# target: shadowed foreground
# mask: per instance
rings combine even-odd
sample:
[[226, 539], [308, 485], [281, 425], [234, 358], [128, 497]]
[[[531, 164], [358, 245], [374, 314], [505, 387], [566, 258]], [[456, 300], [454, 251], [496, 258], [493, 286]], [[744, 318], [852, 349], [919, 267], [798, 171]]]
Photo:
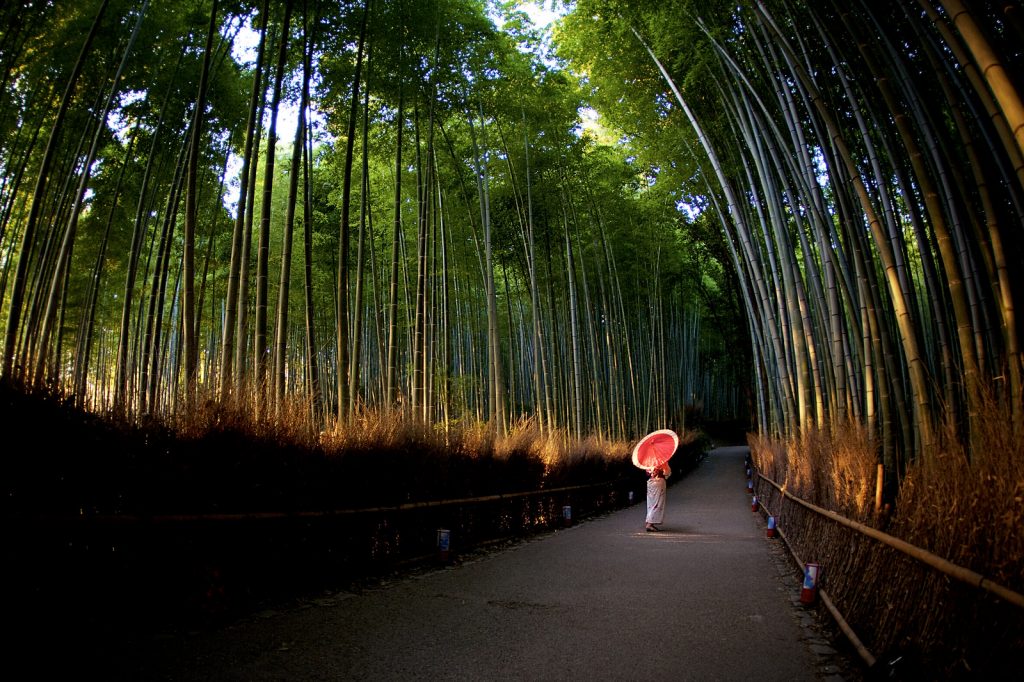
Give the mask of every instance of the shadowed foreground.
[[686, 478], [669, 488], [666, 518], [662, 533], [644, 533], [642, 504], [459, 565], [413, 576], [358, 593], [341, 593], [284, 612], [266, 612], [216, 632], [147, 639], [112, 653], [100, 666], [107, 677], [177, 679], [648, 679], [815, 680], [815, 658], [802, 640], [791, 602], [742, 487], [744, 448], [719, 448]]

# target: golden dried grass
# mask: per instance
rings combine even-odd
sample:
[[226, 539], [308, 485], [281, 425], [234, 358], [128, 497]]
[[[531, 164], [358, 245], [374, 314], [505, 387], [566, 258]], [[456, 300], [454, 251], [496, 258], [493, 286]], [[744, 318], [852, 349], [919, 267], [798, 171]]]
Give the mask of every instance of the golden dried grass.
[[983, 408], [973, 421], [974, 430], [969, 446], [959, 438], [954, 423], [947, 420], [939, 434], [938, 445], [933, 453], [926, 453], [911, 465], [901, 486], [891, 531], [914, 543], [1019, 591], [1024, 591], [1024, 441], [1024, 434], [1014, 434], [1009, 409], [986, 395], [982, 400]]
[[873, 509], [875, 484], [877, 475], [875, 446], [866, 428], [859, 424], [848, 422], [825, 430], [809, 429], [794, 440], [788, 441], [755, 434], [748, 435], [752, 458], [759, 471], [785, 487], [787, 491], [808, 501], [860, 520], [869, 516]]
[[[462, 421], [445, 424], [425, 424], [411, 418], [401, 410], [358, 408], [346, 423], [328, 418], [325, 427], [316, 427], [311, 401], [291, 398], [275, 408], [261, 410], [256, 392], [252, 391], [223, 401], [213, 394], [201, 396], [192, 412], [163, 420], [174, 432], [189, 438], [199, 438], [212, 431], [231, 430], [290, 446], [321, 450], [329, 456], [353, 451], [407, 451], [414, 449], [451, 454], [507, 459], [511, 457], [534, 458], [543, 463], [545, 471], [563, 469], [587, 460], [609, 463], [628, 457], [632, 443], [589, 435], [579, 442], [565, 429], [542, 430], [534, 418], [524, 418], [513, 423], [503, 435], [498, 436], [491, 424], [475, 421]], [[680, 436], [681, 447], [697, 439], [696, 432], [683, 432]]]

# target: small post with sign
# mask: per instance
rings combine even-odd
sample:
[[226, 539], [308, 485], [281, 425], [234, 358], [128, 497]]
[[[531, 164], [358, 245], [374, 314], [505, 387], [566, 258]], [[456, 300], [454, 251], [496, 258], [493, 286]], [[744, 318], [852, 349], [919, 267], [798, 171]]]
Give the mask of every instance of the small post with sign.
[[443, 563], [448, 563], [450, 556], [450, 529], [437, 529], [437, 541], [438, 559]]

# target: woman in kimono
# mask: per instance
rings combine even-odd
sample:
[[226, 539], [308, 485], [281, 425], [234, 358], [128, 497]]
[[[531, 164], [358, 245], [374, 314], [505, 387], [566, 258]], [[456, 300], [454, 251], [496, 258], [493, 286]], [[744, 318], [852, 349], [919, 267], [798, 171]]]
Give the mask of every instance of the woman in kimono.
[[657, 526], [662, 523], [664, 518], [667, 485], [666, 480], [671, 475], [671, 470], [667, 464], [662, 464], [649, 470], [649, 478], [647, 484], [647, 510], [645, 530], [649, 532], [656, 532], [662, 530]]

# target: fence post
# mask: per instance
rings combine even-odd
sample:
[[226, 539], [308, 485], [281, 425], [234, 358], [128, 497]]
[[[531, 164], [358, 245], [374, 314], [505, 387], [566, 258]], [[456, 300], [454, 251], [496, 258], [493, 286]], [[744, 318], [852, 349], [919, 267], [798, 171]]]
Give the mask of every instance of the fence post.
[[881, 463], [877, 463], [877, 470], [875, 494], [875, 512], [877, 513], [881, 511], [882, 505], [882, 498], [884, 478], [884, 465]]

